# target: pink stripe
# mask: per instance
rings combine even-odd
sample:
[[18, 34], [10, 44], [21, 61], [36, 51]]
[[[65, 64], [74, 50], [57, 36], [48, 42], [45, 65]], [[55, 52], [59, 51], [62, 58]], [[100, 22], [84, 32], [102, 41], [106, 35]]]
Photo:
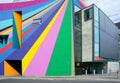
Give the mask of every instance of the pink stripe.
[[82, 9], [86, 7], [85, 6], [80, 0], [78, 0], [79, 4]]
[[51, 29], [47, 35], [43, 42], [39, 48], [36, 54], [31, 62], [23, 75], [24, 76], [45, 76], [49, 62], [51, 57], [52, 53], [56, 40], [60, 27], [60, 26], [62, 22], [63, 17], [66, 9], [67, 4], [67, 0], [64, 6], [64, 7], [60, 13], [58, 17], [54, 23]]
[[33, 1], [24, 2], [14, 3], [8, 3], [0, 4], [0, 10], [7, 10], [16, 8], [20, 8], [28, 6], [30, 6], [41, 3], [49, 0], [35, 0]]

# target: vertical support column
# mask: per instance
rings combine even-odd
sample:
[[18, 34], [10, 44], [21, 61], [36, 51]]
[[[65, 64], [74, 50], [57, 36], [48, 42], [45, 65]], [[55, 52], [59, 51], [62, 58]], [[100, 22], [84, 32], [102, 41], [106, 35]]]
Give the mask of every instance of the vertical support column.
[[87, 75], [87, 70], [85, 70], [85, 75]]
[[104, 74], [104, 70], [102, 68], [102, 76]]
[[13, 14], [13, 47], [16, 48], [21, 48], [22, 46], [22, 12], [20, 11], [14, 11]]
[[94, 72], [96, 72], [95, 68], [93, 71], [94, 76], [96, 73]]

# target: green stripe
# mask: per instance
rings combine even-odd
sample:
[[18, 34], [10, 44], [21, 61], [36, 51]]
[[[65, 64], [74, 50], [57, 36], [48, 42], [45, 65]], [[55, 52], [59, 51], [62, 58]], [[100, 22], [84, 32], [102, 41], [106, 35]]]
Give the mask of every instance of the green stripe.
[[60, 29], [56, 42], [51, 58], [50, 62], [48, 66], [47, 73], [46, 71], [46, 76], [62, 76], [71, 75], [71, 68], [72, 64], [71, 63], [72, 59], [71, 61], [72, 53], [72, 3], [71, 1], [73, 0], [68, 0], [68, 5], [65, 13], [64, 18], [62, 22], [62, 24], [60, 28]]

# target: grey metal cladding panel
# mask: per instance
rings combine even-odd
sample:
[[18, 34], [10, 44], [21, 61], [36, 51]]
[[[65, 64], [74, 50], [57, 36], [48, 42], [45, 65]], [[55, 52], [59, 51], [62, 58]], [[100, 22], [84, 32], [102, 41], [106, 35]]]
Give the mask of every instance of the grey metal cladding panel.
[[117, 39], [118, 32], [117, 27], [112, 23], [113, 22], [109, 20], [111, 19], [106, 18], [105, 20], [106, 28], [106, 32], [110, 35], [116, 39]]
[[100, 33], [100, 57], [106, 58], [117, 59], [118, 59], [118, 41], [111, 37], [107, 34], [101, 30]]
[[117, 40], [118, 40], [118, 29], [110, 19], [101, 11], [100, 12], [100, 30], [102, 30], [106, 32], [106, 33], [110, 35]]
[[105, 20], [105, 15], [100, 11], [99, 10], [100, 14], [99, 12], [100, 16], [100, 30], [106, 31], [106, 27]]
[[118, 29], [117, 28], [109, 18], [101, 11], [99, 11], [100, 13], [100, 57], [106, 58], [117, 59], [118, 59]]

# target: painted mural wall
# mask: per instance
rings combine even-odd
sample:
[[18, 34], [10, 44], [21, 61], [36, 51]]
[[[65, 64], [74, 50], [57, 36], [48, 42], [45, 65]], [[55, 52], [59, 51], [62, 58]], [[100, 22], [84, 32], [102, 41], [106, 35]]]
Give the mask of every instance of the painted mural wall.
[[0, 75], [9, 76], [17, 75], [28, 76], [61, 76], [74, 75], [74, 27], [73, 29], [74, 23], [74, 19], [73, 21], [74, 15], [73, 16], [74, 10], [74, 5], [78, 6], [79, 8], [83, 8], [86, 6], [80, 1], [82, 0], [33, 0], [35, 1], [24, 2], [14, 3], [10, 3], [0, 4]]

